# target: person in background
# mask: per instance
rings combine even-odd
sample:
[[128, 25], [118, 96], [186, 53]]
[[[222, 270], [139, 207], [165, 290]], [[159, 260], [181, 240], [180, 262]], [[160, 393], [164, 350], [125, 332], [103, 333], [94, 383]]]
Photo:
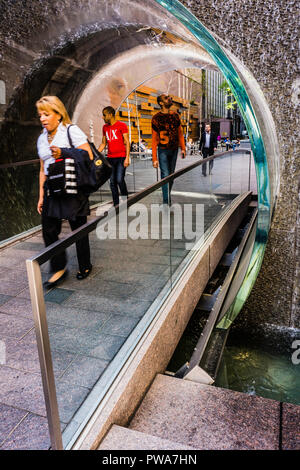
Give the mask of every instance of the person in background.
[[[71, 125], [71, 121], [64, 105], [57, 96], [44, 96], [36, 102], [36, 107], [43, 130], [37, 141], [37, 149], [40, 160], [39, 187], [39, 198], [36, 211], [42, 216], [42, 232], [46, 247], [57, 241], [61, 231], [62, 219], [68, 220], [72, 230], [76, 229], [87, 222], [87, 215], [90, 214], [88, 196], [79, 190], [76, 194], [69, 194], [58, 196], [50, 196], [48, 189], [48, 169], [50, 164], [55, 162], [55, 159], [61, 158], [61, 148], [71, 148], [66, 129]], [[78, 280], [84, 279], [90, 274], [92, 267], [90, 260], [90, 249], [88, 235], [75, 243], [76, 247], [79, 269], [76, 276]], [[44, 284], [47, 289], [57, 286], [67, 275], [67, 260], [66, 253], [62, 252], [52, 257], [50, 263], [53, 274]], [[70, 132], [73, 145], [77, 148], [88, 151], [91, 160], [93, 157], [86, 136], [78, 126], [72, 125]]]
[[226, 137], [224, 140], [224, 142], [226, 146], [226, 151], [228, 151], [230, 149], [231, 145], [230, 139]]
[[[201, 136], [200, 145], [200, 149], [202, 152], [203, 158], [214, 155], [214, 151], [217, 150], [217, 137], [215, 133], [211, 132], [211, 128], [210, 124], [206, 124], [205, 129]], [[202, 172], [203, 176], [207, 176], [207, 164], [203, 162], [202, 167]], [[209, 174], [211, 174], [214, 162], [211, 159], [209, 162]]]
[[143, 153], [144, 152], [147, 150], [147, 142], [143, 139], [142, 138], [140, 145], [140, 149]]
[[138, 143], [136, 143], [133, 141], [132, 140], [130, 147], [130, 152], [137, 152], [138, 150]]
[[[180, 118], [177, 112], [171, 111], [171, 107], [173, 103], [171, 96], [165, 94], [158, 96], [157, 101], [161, 108], [161, 111], [155, 114], [152, 119], [152, 157], [153, 167], [156, 168], [160, 167], [161, 177], [162, 179], [175, 172], [179, 146], [181, 148], [182, 158], [185, 158], [186, 151], [183, 130], [181, 124]], [[173, 182], [171, 182], [162, 186], [163, 200], [163, 204], [169, 204], [169, 193], [171, 190]]]
[[112, 172], [110, 180], [110, 185], [112, 193], [114, 207], [119, 204], [119, 189], [121, 196], [128, 197], [128, 192], [125, 180], [125, 172], [130, 163], [130, 145], [127, 125], [124, 123], [116, 120], [115, 115], [115, 109], [110, 106], [103, 108], [103, 117], [104, 121], [102, 142], [98, 149], [101, 153], [107, 145], [108, 149], [107, 157], [112, 167]]
[[194, 139], [190, 138], [189, 139], [186, 146], [188, 150], [188, 153], [191, 155], [195, 154], [194, 153], [194, 149], [195, 149], [193, 140]]

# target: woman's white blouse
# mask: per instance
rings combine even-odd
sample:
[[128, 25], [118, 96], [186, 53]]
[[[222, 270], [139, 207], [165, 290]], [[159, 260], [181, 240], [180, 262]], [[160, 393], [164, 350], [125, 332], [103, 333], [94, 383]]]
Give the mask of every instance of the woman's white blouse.
[[[49, 144], [47, 136], [47, 130], [44, 128], [42, 133], [39, 137], [37, 141], [37, 149], [39, 157], [44, 163], [44, 171], [45, 175], [48, 175], [48, 168], [51, 163], [54, 163], [55, 160], [52, 156], [50, 148], [53, 145], [62, 148], [70, 148], [67, 132], [67, 126], [60, 123], [57, 129], [57, 131], [51, 144]], [[70, 131], [70, 135], [72, 142], [75, 147], [78, 147], [82, 145], [87, 142], [87, 137], [85, 133], [76, 125], [72, 125]]]

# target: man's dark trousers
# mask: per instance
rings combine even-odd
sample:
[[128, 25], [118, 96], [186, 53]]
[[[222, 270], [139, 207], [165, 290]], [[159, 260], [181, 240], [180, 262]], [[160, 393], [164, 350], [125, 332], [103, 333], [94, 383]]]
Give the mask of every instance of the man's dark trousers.
[[[208, 158], [206, 157], [210, 156], [214, 154], [209, 155], [209, 148], [205, 148], [205, 146], [202, 151], [203, 158]], [[207, 164], [206, 162], [202, 164], [202, 172], [203, 176], [206, 176], [207, 174]], [[211, 174], [214, 163], [213, 159], [208, 162], [209, 164], [209, 174]]]
[[[178, 152], [178, 148], [174, 149], [167, 149], [158, 147], [158, 156], [159, 164], [160, 168], [161, 178], [162, 179], [166, 177], [175, 172], [176, 165]], [[169, 200], [169, 195], [171, 191], [173, 185], [173, 181], [170, 181], [169, 183], [162, 186], [163, 200], [163, 204], [167, 204], [172, 202]]]
[[128, 192], [125, 180], [125, 175], [126, 169], [124, 166], [125, 157], [116, 157], [114, 158], [109, 158], [108, 160], [112, 167], [112, 172], [110, 180], [110, 184], [113, 200], [114, 206], [119, 205], [119, 187], [121, 196], [128, 196]]

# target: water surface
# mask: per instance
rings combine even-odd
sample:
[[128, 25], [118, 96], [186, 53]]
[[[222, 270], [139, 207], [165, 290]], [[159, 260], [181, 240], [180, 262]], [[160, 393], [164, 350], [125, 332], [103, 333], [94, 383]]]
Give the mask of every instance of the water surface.
[[221, 387], [263, 397], [300, 405], [300, 365], [293, 364], [291, 354], [290, 356], [277, 353], [272, 353], [250, 347], [236, 346], [226, 346], [215, 385]]

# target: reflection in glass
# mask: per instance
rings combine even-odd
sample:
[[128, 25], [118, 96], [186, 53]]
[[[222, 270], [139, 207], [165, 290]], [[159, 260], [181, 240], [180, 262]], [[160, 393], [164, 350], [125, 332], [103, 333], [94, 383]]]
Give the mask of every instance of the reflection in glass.
[[40, 217], [37, 212], [38, 190], [39, 163], [0, 169], [0, 186], [1, 190], [0, 213], [0, 242], [29, 229], [40, 224]]

